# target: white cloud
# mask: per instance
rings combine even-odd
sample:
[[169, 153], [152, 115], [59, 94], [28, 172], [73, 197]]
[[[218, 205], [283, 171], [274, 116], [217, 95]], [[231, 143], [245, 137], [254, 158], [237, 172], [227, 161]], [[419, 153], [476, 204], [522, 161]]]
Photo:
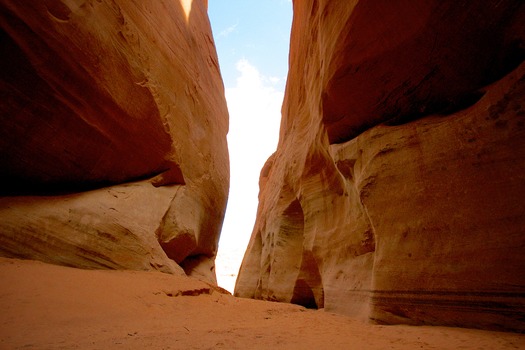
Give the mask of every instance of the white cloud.
[[235, 87], [226, 88], [226, 96], [230, 117], [230, 125], [228, 137], [231, 175], [230, 184], [230, 191], [226, 216], [221, 236], [219, 255], [217, 259], [217, 273], [219, 284], [228, 289], [233, 289], [234, 277], [226, 275], [236, 274], [240, 264], [254, 224], [258, 202], [258, 183], [260, 171], [268, 157], [276, 150], [281, 116], [281, 108], [284, 92], [276, 90], [273, 86], [272, 79], [261, 74], [257, 68], [252, 65], [245, 59], [240, 59], [235, 66], [239, 74]]
[[230, 34], [235, 31], [238, 25], [238, 23], [235, 24], [223, 30], [219, 33], [219, 36], [225, 37], [229, 35]]
[[275, 89], [270, 83], [270, 79], [264, 76], [244, 58], [237, 62], [236, 67], [240, 75], [236, 81], [236, 86], [232, 88], [226, 88], [226, 96], [230, 117], [230, 128], [228, 139], [232, 167], [236, 170], [240, 166], [239, 173], [257, 173], [257, 182], [259, 172], [269, 155], [276, 150], [281, 116], [280, 112], [284, 93]]
[[274, 76], [268, 78], [268, 79], [272, 84], [276, 84], [280, 82], [281, 80], [281, 78], [277, 77], [272, 77]]

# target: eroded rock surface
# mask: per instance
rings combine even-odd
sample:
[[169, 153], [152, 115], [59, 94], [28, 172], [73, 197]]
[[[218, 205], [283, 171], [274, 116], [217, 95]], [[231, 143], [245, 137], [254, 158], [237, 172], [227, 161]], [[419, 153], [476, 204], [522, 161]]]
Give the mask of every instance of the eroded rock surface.
[[361, 317], [381, 323], [435, 324], [513, 330], [525, 330], [525, 260], [522, 253], [525, 246], [525, 122], [524, 5], [518, 1], [488, 1], [461, 5], [451, 1], [348, 1], [295, 1], [291, 41], [290, 66], [278, 148], [261, 171], [259, 208], [251, 240], [240, 271], [235, 290], [237, 296], [296, 303]]
[[13, 1], [1, 0], [2, 41], [0, 163], [0, 250], [2, 256], [31, 258], [78, 267], [102, 268], [159, 269], [172, 272], [181, 271], [177, 264], [191, 274], [214, 281], [214, 260], [228, 192], [229, 170], [226, 140], [228, 117], [220, 73], [207, 13], [207, 0], [142, 2], [79, 0]]

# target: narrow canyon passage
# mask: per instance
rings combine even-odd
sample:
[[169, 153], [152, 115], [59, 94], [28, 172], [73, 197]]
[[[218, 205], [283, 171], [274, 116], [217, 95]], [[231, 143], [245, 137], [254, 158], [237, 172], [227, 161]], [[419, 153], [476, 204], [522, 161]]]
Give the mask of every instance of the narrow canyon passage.
[[521, 0], [489, 0], [480, 2], [385, 0], [155, 0], [0, 0], [1, 48], [0, 105], [0, 349], [213, 348], [439, 348], [508, 349], [525, 348], [525, 243], [525, 3]]
[[222, 230], [216, 262], [217, 281], [219, 285], [233, 293], [234, 285], [255, 221], [258, 199], [260, 171], [269, 156], [276, 150], [281, 116], [281, 110], [288, 67], [288, 58], [290, 31], [292, 16], [292, 2], [287, 0], [251, 1], [221, 0], [210, 0], [208, 12], [214, 36], [223, 80], [230, 118], [229, 123], [228, 142], [230, 161], [230, 188], [225, 219]]

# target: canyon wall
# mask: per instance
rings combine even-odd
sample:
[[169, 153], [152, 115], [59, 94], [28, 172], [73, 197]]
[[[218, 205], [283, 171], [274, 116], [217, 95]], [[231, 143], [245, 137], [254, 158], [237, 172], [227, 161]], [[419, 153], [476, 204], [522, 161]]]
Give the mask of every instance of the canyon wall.
[[258, 215], [234, 291], [237, 296], [294, 303], [320, 308], [386, 324], [401, 323], [443, 325], [524, 331], [525, 327], [525, 114], [525, 8], [520, 0], [470, 2], [444, 1], [368, 1], [295, 0], [288, 76], [278, 148], [261, 170]]
[[2, 35], [0, 162], [0, 256], [42, 260], [47, 262], [84, 268], [153, 269], [174, 273], [185, 273], [211, 281], [215, 281], [214, 262], [229, 187], [229, 164], [226, 140], [228, 116], [215, 48], [207, 13], [207, 0], [168, 0], [146, 1], [108, 0], [34, 0], [28, 1], [0, 0]]

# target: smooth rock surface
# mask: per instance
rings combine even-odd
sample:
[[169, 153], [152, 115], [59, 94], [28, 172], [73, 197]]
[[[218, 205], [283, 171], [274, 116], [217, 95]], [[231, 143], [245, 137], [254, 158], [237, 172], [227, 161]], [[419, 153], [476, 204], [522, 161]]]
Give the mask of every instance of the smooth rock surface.
[[1, 0], [2, 41], [0, 159], [0, 191], [2, 195], [0, 212], [0, 255], [15, 257], [35, 258], [71, 266], [174, 270], [173, 261], [185, 268], [186, 272], [214, 281], [213, 263], [223, 219], [229, 183], [229, 168], [226, 139], [228, 119], [223, 87], [207, 12], [207, 0], [138, 2], [117, 0], [27, 1]]
[[[234, 291], [237, 296], [288, 302], [325, 309], [382, 323], [429, 324], [525, 331], [525, 234], [525, 106], [525, 66], [523, 62], [525, 8], [520, 1], [465, 3], [447, 1], [413, 2], [363, 1], [295, 1], [289, 72], [278, 148], [261, 171], [258, 216]], [[480, 27], [491, 32], [486, 40], [478, 37]]]

